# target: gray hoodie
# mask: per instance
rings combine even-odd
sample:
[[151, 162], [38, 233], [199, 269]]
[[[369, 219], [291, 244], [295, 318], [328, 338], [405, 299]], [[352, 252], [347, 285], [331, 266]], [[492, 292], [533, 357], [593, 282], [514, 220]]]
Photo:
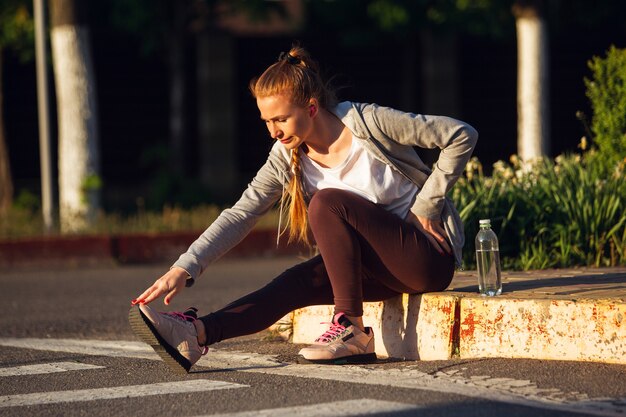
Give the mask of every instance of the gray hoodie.
[[[417, 185], [419, 191], [411, 211], [417, 215], [442, 220], [453, 249], [457, 266], [461, 265], [462, 248], [464, 243], [464, 234], [462, 222], [452, 202], [446, 195], [462, 173], [474, 149], [478, 136], [477, 131], [467, 124], [449, 117], [418, 115], [372, 104], [343, 102], [331, 110], [374, 157], [393, 168]], [[220, 215], [173, 265], [183, 268], [195, 280], [206, 267], [219, 258], [241, 241], [249, 233], [261, 216], [268, 212], [280, 198], [292, 175], [289, 164], [291, 155], [278, 140], [273, 146], [266, 161], [233, 207], [224, 210]], [[425, 165], [412, 147], [437, 148], [441, 149], [439, 157], [432, 169]]]

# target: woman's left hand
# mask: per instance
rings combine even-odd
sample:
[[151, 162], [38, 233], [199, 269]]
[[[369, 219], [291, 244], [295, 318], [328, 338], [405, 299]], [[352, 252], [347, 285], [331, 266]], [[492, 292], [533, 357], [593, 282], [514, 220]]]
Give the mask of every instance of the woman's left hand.
[[416, 215], [409, 211], [409, 212], [405, 220], [409, 223], [413, 225], [421, 231], [431, 243], [436, 250], [441, 254], [452, 254], [451, 248], [446, 238], [446, 233], [442, 221], [439, 221]]

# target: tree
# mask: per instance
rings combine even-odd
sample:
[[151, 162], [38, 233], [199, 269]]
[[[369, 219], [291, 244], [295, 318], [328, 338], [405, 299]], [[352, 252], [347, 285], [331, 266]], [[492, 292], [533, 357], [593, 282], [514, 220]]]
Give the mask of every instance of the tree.
[[26, 2], [17, 0], [1, 0], [0, 5], [0, 214], [4, 213], [12, 206], [13, 196], [13, 185], [4, 119], [3, 87], [2, 83], [3, 75], [3, 52], [10, 48], [16, 50], [22, 60], [32, 59], [33, 43], [33, 23], [32, 14]]
[[237, 126], [235, 77], [237, 72], [235, 45], [233, 33], [252, 35], [263, 34], [293, 33], [300, 25], [299, 7], [278, 2], [268, 2], [264, 0], [238, 0], [229, 2], [219, 1], [199, 1], [191, 27], [195, 36], [196, 50], [196, 80], [198, 121], [199, 177], [203, 185], [209, 189], [213, 198], [221, 202], [228, 201], [237, 196], [238, 181], [236, 132]]
[[599, 165], [605, 167], [610, 174], [618, 163], [624, 163], [626, 156], [626, 49], [621, 49], [611, 46], [604, 57], [595, 56], [587, 63], [592, 73], [592, 79], [585, 79], [587, 97], [590, 99], [593, 112], [591, 127], [593, 134], [593, 141], [598, 150], [596, 157], [600, 159]]
[[172, 188], [185, 177], [185, 158], [188, 134], [191, 129], [187, 126], [188, 96], [193, 87], [194, 80], [188, 79], [185, 65], [186, 43], [195, 37], [195, 53], [196, 73], [195, 88], [197, 96], [198, 125], [199, 175], [201, 182], [220, 200], [231, 197], [237, 178], [235, 150], [235, 101], [232, 81], [236, 72], [231, 31], [235, 31], [244, 27], [252, 31], [259, 30], [256, 26], [268, 22], [273, 26], [284, 26], [278, 19], [285, 17], [285, 6], [277, 2], [268, 2], [264, 0], [116, 0], [111, 3], [111, 19], [114, 26], [140, 38], [145, 53], [160, 53], [169, 70], [169, 137], [167, 161], [163, 163], [163, 172], [171, 180]]
[[544, 15], [544, 0], [517, 0], [512, 9], [516, 22], [518, 61], [518, 85], [517, 89], [518, 123], [518, 154], [523, 161], [528, 161], [548, 154], [549, 148], [549, 99], [548, 40], [547, 24]]
[[[400, 106], [406, 110], [434, 114], [445, 114], [460, 117], [459, 82], [459, 72], [462, 67], [458, 57], [461, 34], [497, 37], [508, 35], [513, 22], [510, 10], [510, 0], [485, 0], [479, 1], [461, 0], [344, 0], [340, 2], [308, 2], [311, 28], [314, 33], [318, 31], [320, 21], [336, 31], [341, 43], [366, 45], [375, 49], [384, 37], [390, 37], [398, 44], [402, 46], [402, 50], [391, 64], [396, 68], [400, 80], [397, 95], [400, 99]], [[429, 165], [437, 159], [438, 150], [418, 149], [420, 155]], [[416, 107], [415, 90], [419, 90], [420, 108]]]
[[86, 23], [86, 2], [78, 0], [50, 0], [51, 20], [51, 37], [53, 64], [56, 88], [59, 133], [58, 137], [59, 155], [59, 210], [61, 231], [65, 233], [79, 231], [87, 226], [94, 220], [100, 205], [99, 198], [100, 178], [96, 92], [90, 45], [89, 29]]
[[[342, 7], [319, 2], [310, 3], [318, 10], [335, 7], [334, 11], [322, 13], [330, 21], [340, 24], [345, 33], [350, 31], [361, 32], [365, 31], [391, 34], [406, 44], [405, 51], [416, 50], [414, 39], [410, 34], [417, 34], [421, 42], [422, 55], [419, 60], [422, 64], [423, 83], [421, 92], [425, 111], [455, 113], [455, 86], [457, 66], [454, 60], [457, 36], [462, 33], [493, 36], [508, 36], [513, 22], [511, 15], [515, 16], [518, 50], [518, 152], [523, 159], [531, 159], [546, 154], [549, 147], [549, 132], [547, 23], [544, 17], [544, 0], [486, 0], [482, 1], [462, 0], [368, 0], [364, 6], [360, 6], [353, 1], [344, 1]], [[400, 66], [404, 69], [402, 87], [406, 91], [417, 71], [413, 68], [416, 61], [409, 53], [404, 53], [404, 62]], [[336, 16], [346, 9], [350, 16], [365, 17], [366, 21], [352, 22], [357, 27], [345, 26], [345, 20]], [[365, 7], [367, 15], [363, 16], [353, 11]]]
[[[458, 111], [458, 75], [459, 67], [458, 56], [459, 38], [461, 34], [466, 34], [499, 36], [506, 32], [505, 26], [510, 23], [502, 1], [486, 0], [482, 1], [418, 0], [370, 0], [367, 9], [368, 15], [376, 24], [372, 26], [384, 33], [391, 33], [403, 44], [402, 67], [402, 95], [405, 106], [410, 110], [412, 101], [406, 94], [411, 91], [410, 86], [416, 82], [412, 80], [418, 72], [417, 63], [421, 63], [422, 82], [421, 89], [423, 111], [439, 114], [444, 112], [450, 115], [456, 115]], [[421, 53], [418, 60], [416, 54], [419, 49]]]

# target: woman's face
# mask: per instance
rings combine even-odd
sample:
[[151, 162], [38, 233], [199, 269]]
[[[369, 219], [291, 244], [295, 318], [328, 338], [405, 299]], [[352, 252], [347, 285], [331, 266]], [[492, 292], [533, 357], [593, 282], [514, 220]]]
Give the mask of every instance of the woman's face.
[[257, 98], [257, 105], [260, 111], [261, 118], [266, 124], [272, 138], [278, 140], [289, 150], [294, 149], [306, 141], [311, 133], [313, 126], [313, 117], [314, 112], [310, 112], [309, 107], [304, 107], [293, 104], [288, 96], [284, 95], [272, 95], [274, 96], [260, 97]]

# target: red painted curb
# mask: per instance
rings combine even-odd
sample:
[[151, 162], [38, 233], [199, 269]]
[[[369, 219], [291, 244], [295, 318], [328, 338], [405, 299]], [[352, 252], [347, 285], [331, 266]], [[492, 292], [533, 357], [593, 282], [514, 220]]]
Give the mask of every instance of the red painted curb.
[[111, 255], [111, 236], [82, 236], [61, 238], [53, 237], [45, 237], [22, 239], [0, 241], [0, 267], [4, 268], [8, 267], [25, 266], [31, 264], [40, 266], [67, 263], [78, 264], [87, 264], [110, 263], [114, 261]]
[[[185, 232], [100, 236], [44, 237], [4, 240], [0, 241], [0, 268], [59, 265], [93, 265], [165, 263], [173, 263], [201, 233], [197, 231]], [[287, 238], [281, 238], [280, 246], [276, 247], [276, 231], [268, 230], [254, 230], [246, 238], [225, 255], [225, 257], [277, 256], [309, 253], [308, 249], [300, 244], [286, 245]]]

